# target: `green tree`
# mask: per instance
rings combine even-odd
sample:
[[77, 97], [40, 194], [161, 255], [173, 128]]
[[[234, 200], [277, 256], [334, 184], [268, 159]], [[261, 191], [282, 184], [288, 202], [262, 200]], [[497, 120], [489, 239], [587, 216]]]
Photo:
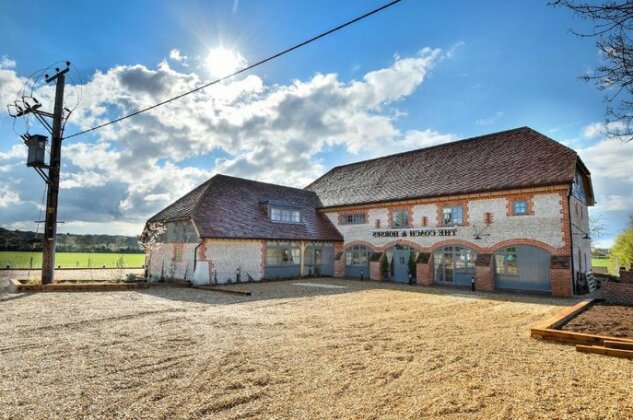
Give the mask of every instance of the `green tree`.
[[415, 253], [411, 251], [410, 256], [408, 262], [408, 269], [412, 276], [415, 277], [416, 275], [416, 270]]
[[611, 250], [611, 257], [618, 267], [615, 268], [624, 267], [628, 270], [633, 270], [633, 229], [628, 229], [619, 235], [618, 235]]
[[388, 258], [386, 253], [383, 253], [382, 261], [381, 266], [381, 270], [383, 274], [385, 277], [388, 275], [390, 266], [389, 263]]

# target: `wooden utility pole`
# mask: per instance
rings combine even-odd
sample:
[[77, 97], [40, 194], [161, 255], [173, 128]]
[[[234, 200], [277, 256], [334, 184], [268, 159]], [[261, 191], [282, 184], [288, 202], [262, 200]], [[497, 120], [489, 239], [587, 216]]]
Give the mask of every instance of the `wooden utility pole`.
[[50, 162], [48, 173], [48, 181], [47, 198], [43, 245], [42, 275], [41, 280], [42, 284], [51, 284], [54, 279], [57, 220], [58, 201], [61, 155], [62, 129], [64, 107], [63, 106], [65, 81], [65, 75], [69, 70], [69, 66], [63, 70], [57, 69], [56, 74], [50, 77], [46, 76], [46, 83], [56, 81], [56, 89], [54, 109], [52, 119]]

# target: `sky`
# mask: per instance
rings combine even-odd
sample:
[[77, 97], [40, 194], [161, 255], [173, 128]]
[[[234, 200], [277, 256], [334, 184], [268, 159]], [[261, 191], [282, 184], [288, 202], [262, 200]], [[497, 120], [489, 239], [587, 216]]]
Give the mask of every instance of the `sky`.
[[[526, 125], [576, 150], [591, 171], [597, 203], [590, 211], [607, 229], [593, 244], [608, 247], [633, 211], [633, 144], [605, 139], [603, 93], [578, 78], [602, 63], [594, 39], [577, 37], [569, 31], [589, 32], [592, 26], [565, 9], [548, 6], [546, 1], [516, 0], [471, 2], [404, 0], [399, 4], [321, 40], [229, 80], [123, 122], [63, 141], [59, 232], [139, 235], [147, 218], [217, 173], [301, 187], [338, 165]], [[27, 92], [52, 111], [54, 86], [44, 84], [42, 74], [71, 61], [64, 104], [73, 111], [64, 130], [67, 136], [176, 95], [262, 59], [385, 3], [381, 0], [348, 1], [324, 0], [310, 2], [285, 0], [149, 1], [32, 1], [27, 8], [21, 2], [0, 0], [0, 103], [3, 107]], [[25, 166], [26, 148], [18, 137], [19, 133], [47, 134], [35, 119], [15, 119], [0, 111], [0, 226], [13, 229], [36, 230], [35, 220], [43, 220], [44, 184], [35, 171]]]

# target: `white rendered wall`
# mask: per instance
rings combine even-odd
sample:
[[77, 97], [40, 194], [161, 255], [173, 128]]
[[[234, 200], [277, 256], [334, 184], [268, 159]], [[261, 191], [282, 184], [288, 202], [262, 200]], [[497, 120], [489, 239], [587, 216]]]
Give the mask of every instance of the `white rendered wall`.
[[209, 262], [209, 270], [215, 270], [217, 277], [218, 283], [236, 282], [236, 271], [239, 267], [241, 271], [241, 281], [248, 281], [247, 272], [254, 280], [260, 280], [263, 276], [261, 264], [262, 260], [262, 242], [255, 240], [221, 240], [215, 239], [205, 241], [206, 249], [206, 258]]
[[[194, 252], [197, 243], [181, 243], [177, 244], [171, 243], [161, 243], [154, 245], [150, 254], [149, 269], [150, 276], [161, 277], [161, 272], [165, 279], [191, 280], [193, 276]], [[182, 249], [181, 260], [175, 260], [175, 250], [177, 246]]]
[[[374, 208], [368, 211], [368, 223], [362, 224], [339, 224], [339, 215], [347, 212], [326, 212], [327, 216], [344, 237], [346, 244], [355, 241], [362, 241], [371, 243], [374, 247], [381, 247], [398, 239], [406, 240], [427, 248], [432, 247], [435, 243], [446, 240], [462, 240], [470, 242], [481, 248], [489, 248], [501, 242], [518, 238], [542, 242], [554, 248], [563, 248], [564, 244], [561, 194], [557, 193], [547, 193], [533, 195], [533, 207], [534, 215], [508, 216], [508, 199], [503, 197], [497, 198], [468, 200], [468, 216], [469, 226], [457, 227], [456, 236], [443, 237], [439, 236], [432, 236], [397, 238], [373, 238], [371, 232], [375, 227], [375, 219], [381, 219], [381, 229], [388, 229], [388, 213], [387, 206]], [[433, 204], [413, 205], [413, 229], [421, 227], [422, 217], [426, 216], [428, 220], [428, 228], [437, 228], [437, 205]], [[484, 215], [487, 211], [493, 214], [493, 223], [483, 231], [480, 240], [474, 240], [475, 231], [481, 231], [485, 228]]]

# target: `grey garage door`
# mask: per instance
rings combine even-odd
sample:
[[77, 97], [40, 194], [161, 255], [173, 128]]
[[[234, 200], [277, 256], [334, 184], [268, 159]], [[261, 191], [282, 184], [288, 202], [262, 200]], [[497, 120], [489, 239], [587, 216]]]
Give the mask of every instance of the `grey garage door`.
[[550, 255], [547, 251], [531, 246], [511, 246], [498, 251], [495, 255], [495, 283], [497, 289], [507, 289], [551, 292], [550, 269]]

